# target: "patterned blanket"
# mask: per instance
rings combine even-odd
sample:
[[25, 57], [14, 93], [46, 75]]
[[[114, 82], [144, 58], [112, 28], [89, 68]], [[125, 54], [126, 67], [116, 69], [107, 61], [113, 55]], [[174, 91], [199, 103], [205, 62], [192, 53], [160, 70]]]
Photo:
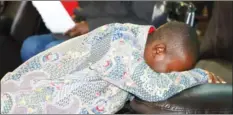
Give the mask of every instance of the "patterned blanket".
[[146, 101], [155, 102], [164, 100], [186, 89], [196, 85], [202, 84], [207, 82], [207, 75], [204, 70], [198, 69], [194, 69], [189, 71], [166, 73], [157, 73], [150, 69], [143, 59], [143, 53], [148, 33], [150, 26], [113, 23], [98, 28], [89, 33], [72, 39], [41, 53], [28, 60], [12, 72], [5, 75], [1, 81], [1, 114], [19, 113], [22, 114], [79, 114], [110, 114], [115, 113], [123, 107], [126, 101], [130, 99], [132, 96], [136, 96]]

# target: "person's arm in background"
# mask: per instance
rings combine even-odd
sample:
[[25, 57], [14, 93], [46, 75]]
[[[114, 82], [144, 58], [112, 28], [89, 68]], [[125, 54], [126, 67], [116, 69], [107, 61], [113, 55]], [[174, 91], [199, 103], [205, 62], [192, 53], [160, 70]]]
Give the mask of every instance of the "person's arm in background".
[[103, 25], [111, 23], [132, 23], [146, 25], [153, 25], [152, 20], [152, 14], [154, 14], [154, 5], [158, 3], [156, 1], [150, 2], [152, 1], [140, 2], [136, 1], [132, 2], [131, 1], [127, 2], [122, 2], [118, 1], [114, 2], [106, 2], [108, 1], [102, 2], [86, 1], [82, 1], [78, 3], [80, 4], [81, 10], [76, 9], [74, 12], [77, 16], [85, 17], [85, 21], [84, 19], [81, 23], [76, 24], [76, 27], [73, 28], [69, 31], [65, 33], [72, 37], [73, 37], [84, 34], [95, 29], [96, 28]]

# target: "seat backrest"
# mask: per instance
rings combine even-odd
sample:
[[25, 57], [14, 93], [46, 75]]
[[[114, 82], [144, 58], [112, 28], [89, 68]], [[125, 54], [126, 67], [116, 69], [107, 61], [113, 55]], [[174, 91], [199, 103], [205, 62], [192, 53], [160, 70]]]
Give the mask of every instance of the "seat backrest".
[[29, 36], [35, 33], [35, 32], [38, 28], [40, 21], [40, 16], [36, 9], [33, 6], [31, 2], [32, 1], [19, 1], [21, 2], [16, 14], [16, 15], [13, 21], [11, 29], [11, 34], [14, 39], [22, 42], [25, 39]]
[[232, 52], [233, 28], [233, 2], [231, 1], [221, 2], [223, 1], [215, 1], [214, 4], [212, 16], [205, 34], [205, 36], [201, 43], [201, 57], [204, 58], [219, 58], [233, 62], [232, 61]]

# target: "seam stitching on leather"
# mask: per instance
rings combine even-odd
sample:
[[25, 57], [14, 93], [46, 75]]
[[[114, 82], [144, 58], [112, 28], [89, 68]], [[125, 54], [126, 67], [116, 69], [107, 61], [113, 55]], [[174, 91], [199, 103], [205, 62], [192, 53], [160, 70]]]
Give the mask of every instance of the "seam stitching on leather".
[[[180, 110], [181, 111], [186, 109], [173, 109], [169, 107], [166, 107], [158, 106], [158, 104], [155, 104], [155, 106], [161, 108], [162, 109], [174, 111], [179, 111]], [[225, 108], [227, 109], [222, 110], [224, 109], [217, 110], [207, 109], [203, 109], [203, 110], [207, 111], [206, 110], [214, 112], [212, 111], [232, 111], [232, 109], [230, 108]], [[154, 107], [150, 105], [138, 100], [134, 100], [136, 101], [137, 101], [137, 102], [150, 107]], [[190, 109], [187, 110], [198, 111], [202, 111], [202, 109], [195, 109], [190, 108]]]

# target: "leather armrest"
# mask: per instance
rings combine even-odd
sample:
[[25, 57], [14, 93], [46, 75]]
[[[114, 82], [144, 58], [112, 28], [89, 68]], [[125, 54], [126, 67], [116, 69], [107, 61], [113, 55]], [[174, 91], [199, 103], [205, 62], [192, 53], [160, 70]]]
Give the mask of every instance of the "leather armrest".
[[35, 33], [41, 20], [40, 21], [40, 16], [36, 9], [33, 6], [31, 2], [32, 1], [21, 1], [20, 5], [17, 12], [12, 24], [11, 31], [11, 36], [16, 40], [21, 42], [29, 36]]
[[181, 114], [193, 113], [191, 114], [197, 113], [201, 114], [208, 113], [232, 113], [232, 85], [228, 84], [205, 84], [203, 85], [197, 86], [186, 90], [175, 96], [165, 101], [152, 103], [140, 100], [141, 99], [136, 98], [132, 101], [130, 103], [131, 108], [138, 113], [148, 114], [153, 113], [153, 114], [160, 113], [183, 113]]

